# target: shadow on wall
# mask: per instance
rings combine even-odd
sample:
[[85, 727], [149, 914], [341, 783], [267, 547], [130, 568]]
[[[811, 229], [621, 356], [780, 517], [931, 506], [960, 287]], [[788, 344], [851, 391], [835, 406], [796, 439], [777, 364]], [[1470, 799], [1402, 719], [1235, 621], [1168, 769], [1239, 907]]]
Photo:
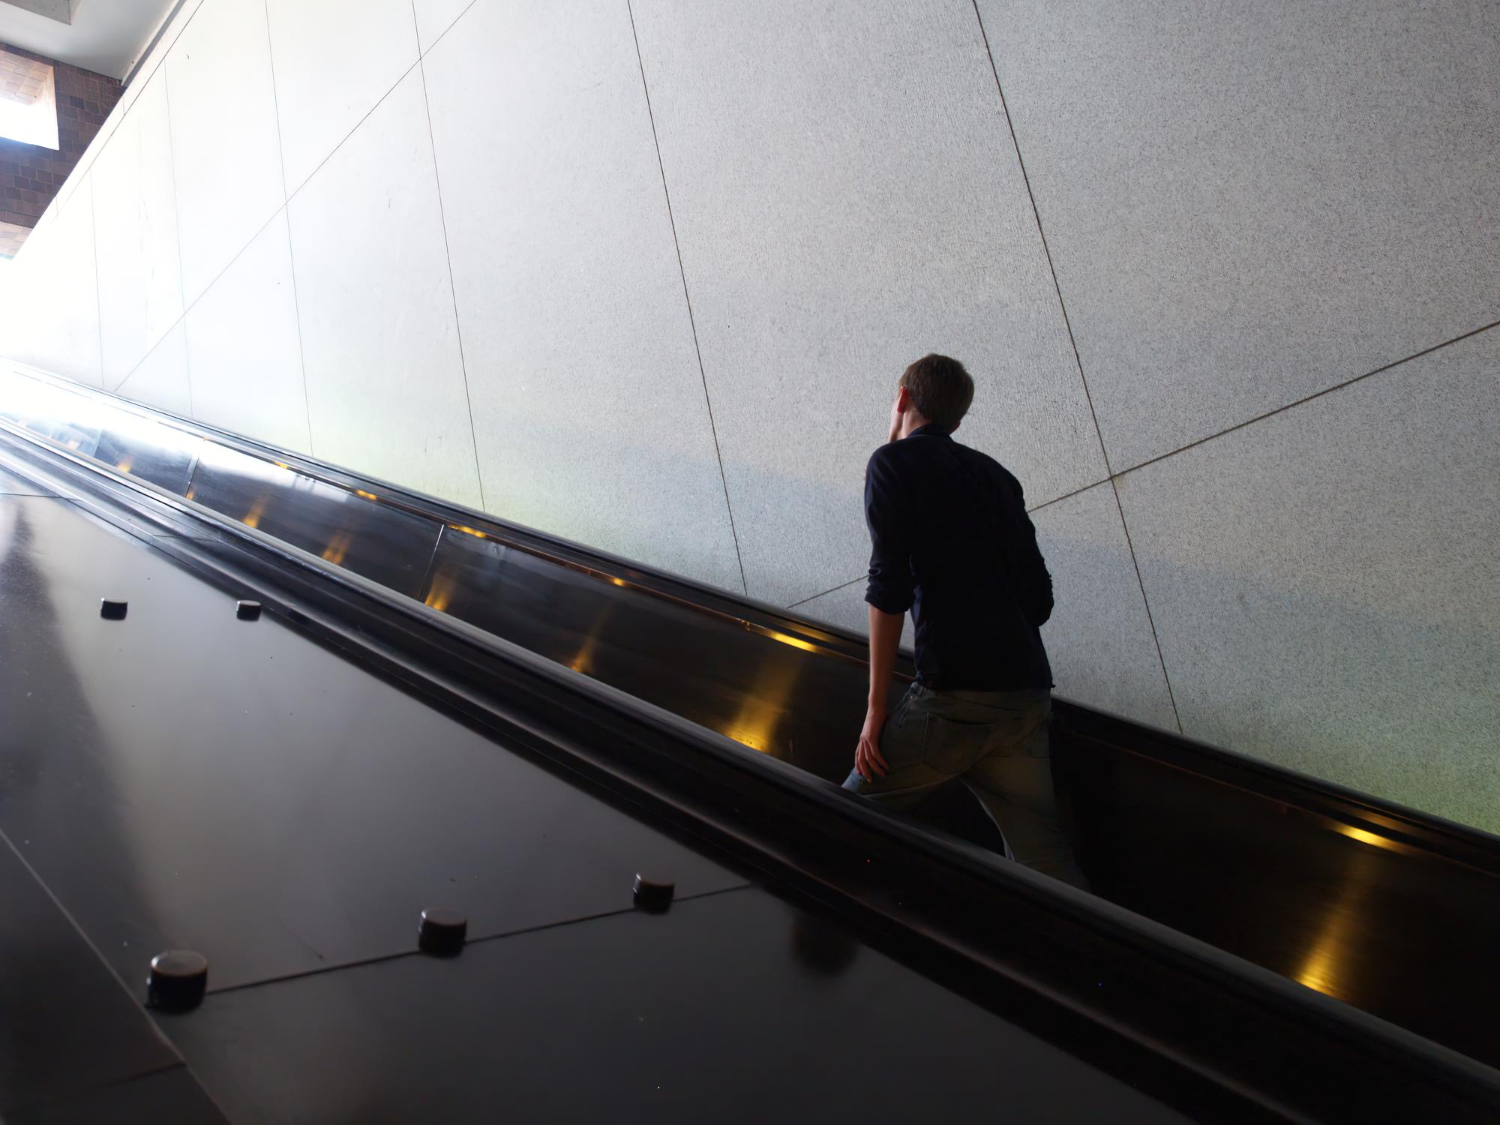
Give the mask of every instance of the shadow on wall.
[[[1480, 626], [1457, 628], [1374, 608], [1332, 594], [1295, 591], [1254, 575], [1143, 556], [1154, 617], [1183, 730], [1190, 737], [1480, 828], [1500, 833], [1500, 757], [1494, 752], [1500, 712], [1493, 681], [1500, 664], [1500, 634]], [[1044, 632], [1060, 695], [1170, 730], [1174, 725], [1151, 629], [1128, 556], [1112, 547], [1043, 533], [1043, 547], [1056, 584], [1058, 607]], [[797, 611], [859, 632], [866, 631], [862, 580], [799, 607]], [[1178, 601], [1208, 612], [1177, 612]]]
[[[521, 423], [527, 434], [506, 456], [507, 466], [518, 466], [498, 480], [490, 470], [484, 480], [487, 507], [498, 517], [568, 538], [738, 593], [743, 590], [723, 484], [712, 444], [705, 440], [703, 452], [636, 440], [630, 435], [592, 427], [585, 421], [531, 419]], [[743, 463], [735, 468], [740, 485], [732, 496], [735, 516], [757, 504], [776, 509], [822, 511], [862, 526], [862, 462], [850, 471], [856, 487], [847, 493], [795, 474], [795, 458], [789, 453], [784, 470]], [[784, 528], [785, 550], [795, 550], [797, 541], [825, 532], [818, 528]], [[751, 577], [749, 595], [766, 598]], [[856, 557], [851, 565], [862, 568], [865, 559]]]
[[[1075, 508], [1064, 524], [1050, 528], [1046, 517], [1057, 514], [1062, 505], [1035, 513], [1040, 543], [1053, 577], [1057, 605], [1043, 632], [1059, 695], [1174, 732], [1177, 724], [1144, 604], [1108, 484], [1085, 495], [1062, 502]], [[798, 612], [857, 632], [866, 633], [865, 582], [862, 578], [796, 607]], [[904, 640], [910, 645], [913, 633], [908, 625]], [[862, 567], [864, 557], [851, 563]]]
[[1253, 575], [1185, 566], [1167, 558], [1141, 557], [1168, 674], [1186, 735], [1493, 832], [1500, 832], [1500, 755], [1496, 754], [1496, 731], [1500, 729], [1500, 698], [1494, 687], [1500, 664], [1500, 634], [1481, 624], [1459, 625], [1420, 620], [1333, 595], [1293, 590]]

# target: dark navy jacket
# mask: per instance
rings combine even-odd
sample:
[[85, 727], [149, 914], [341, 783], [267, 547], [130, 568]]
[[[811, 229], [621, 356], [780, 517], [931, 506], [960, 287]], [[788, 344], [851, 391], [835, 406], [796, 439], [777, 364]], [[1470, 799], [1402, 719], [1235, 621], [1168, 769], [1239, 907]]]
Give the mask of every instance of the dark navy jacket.
[[866, 601], [884, 612], [913, 614], [918, 681], [929, 689], [994, 691], [1052, 687], [1051, 671], [1039, 631], [1053, 609], [1052, 583], [1025, 508], [1022, 487], [1014, 476], [989, 456], [955, 442], [942, 428], [930, 425], [877, 450], [868, 461], [864, 502], [872, 545]]

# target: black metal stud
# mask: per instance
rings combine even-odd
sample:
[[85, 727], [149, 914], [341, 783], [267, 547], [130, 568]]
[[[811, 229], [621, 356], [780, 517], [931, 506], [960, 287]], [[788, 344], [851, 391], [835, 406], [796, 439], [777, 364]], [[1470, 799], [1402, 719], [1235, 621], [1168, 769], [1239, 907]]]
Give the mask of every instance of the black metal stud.
[[236, 608], [236, 615], [239, 620], [254, 621], [260, 618], [262, 610], [261, 602], [250, 600], [238, 600]]
[[466, 940], [467, 918], [458, 911], [443, 909], [430, 909], [422, 911], [419, 929], [419, 950], [434, 956], [455, 956], [462, 951]]
[[657, 913], [665, 912], [669, 908], [675, 893], [675, 883], [671, 881], [652, 879], [637, 873], [634, 883], [634, 902], [637, 907], [648, 912]]
[[100, 616], [107, 620], [123, 620], [127, 616], [128, 602], [108, 599], [101, 599]]
[[203, 1001], [206, 991], [208, 960], [202, 955], [190, 950], [170, 950], [159, 954], [152, 959], [147, 981], [148, 1003], [153, 1007], [168, 1011], [187, 1011], [197, 1007]]

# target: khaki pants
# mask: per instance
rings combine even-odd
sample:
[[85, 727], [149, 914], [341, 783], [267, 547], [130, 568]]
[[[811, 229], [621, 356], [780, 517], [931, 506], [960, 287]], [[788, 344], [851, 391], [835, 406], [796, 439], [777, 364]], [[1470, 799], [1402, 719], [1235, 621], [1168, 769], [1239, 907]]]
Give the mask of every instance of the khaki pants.
[[936, 787], [957, 776], [977, 796], [1006, 839], [1011, 857], [1032, 869], [1086, 890], [1089, 885], [1076, 864], [1071, 845], [1059, 824], [1052, 777], [1049, 742], [1050, 692], [1043, 688], [1000, 692], [935, 692], [914, 684], [885, 724], [879, 745], [889, 768], [886, 776], [867, 781], [854, 771], [845, 782], [843, 788], [900, 809], [916, 803]]

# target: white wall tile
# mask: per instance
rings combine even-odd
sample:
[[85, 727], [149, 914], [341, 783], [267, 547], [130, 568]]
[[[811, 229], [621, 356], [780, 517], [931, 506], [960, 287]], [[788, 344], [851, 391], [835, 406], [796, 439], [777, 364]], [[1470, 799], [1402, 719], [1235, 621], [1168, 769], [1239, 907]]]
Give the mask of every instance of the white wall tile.
[[84, 152], [70, 177], [87, 175], [91, 170], [94, 162], [107, 146], [115, 131], [128, 115], [135, 102], [161, 72], [161, 65], [169, 52], [204, 0], [187, 0], [173, 13], [170, 23], [130, 83], [124, 89], [119, 99]]
[[434, 44], [476, 0], [413, 0], [420, 38], [422, 52], [429, 50]]
[[67, 204], [55, 199], [7, 270], [7, 286], [13, 298], [0, 313], [0, 354], [88, 384], [101, 384], [101, 363], [92, 189], [91, 179], [86, 176], [76, 182]]
[[533, 2], [479, 5], [424, 61], [486, 498], [492, 512], [738, 591], [742, 584], [626, 5], [592, 0]]
[[1121, 497], [1185, 733], [1493, 831], [1500, 830], [1500, 762], [1494, 740], [1500, 725], [1500, 596], [1500, 341], [1494, 329], [1129, 473], [1120, 480]]
[[953, 354], [971, 366], [979, 392], [962, 436], [1017, 472], [1034, 504], [1104, 478], [1098, 442], [973, 8], [962, 0], [916, 5], [897, 0], [709, 5], [679, 0], [640, 0], [633, 7], [750, 593], [788, 603], [843, 581], [863, 566], [862, 473], [869, 454], [884, 438], [897, 377], [907, 364], [930, 350]]
[[164, 65], [171, 123], [185, 302], [191, 304], [285, 201], [264, 0], [208, 0], [181, 34]]
[[[1042, 634], [1060, 696], [1175, 732], [1177, 724], [1146, 608], [1111, 485], [1107, 482], [1048, 505], [1031, 515], [1054, 584], [1056, 607]], [[797, 605], [794, 611], [865, 635], [868, 631], [868, 610], [864, 598], [866, 582], [863, 578]], [[903, 647], [912, 645], [915, 633], [908, 619], [902, 638]]]
[[126, 398], [187, 417], [193, 414], [184, 326], [179, 321], [115, 390]]
[[1328, 0], [1312, 4], [1206, 4], [1185, 0], [1111, 4], [1088, 0], [979, 0], [1112, 463], [1123, 469], [1500, 319], [1500, 47], [1500, 5], [1477, 0]]
[[118, 385], [181, 317], [183, 308], [170, 131], [164, 78], [159, 73], [148, 85], [97, 160], [93, 173], [104, 382], [109, 388]]
[[1042, 634], [1052, 666], [1058, 695], [1168, 730], [1177, 730], [1177, 722], [1112, 485], [1107, 482], [1047, 506], [1032, 514], [1041, 548], [1054, 581], [1055, 609]]
[[[868, 606], [864, 599], [868, 581], [862, 577], [857, 581], [826, 592], [793, 607], [793, 612], [838, 626], [863, 635], [868, 635]], [[909, 620], [904, 627], [901, 642], [903, 647], [910, 648], [913, 642], [912, 629]]]
[[337, 146], [418, 59], [412, 3], [402, 0], [267, 0], [281, 142], [288, 192], [293, 194], [328, 154]]
[[288, 206], [314, 449], [321, 458], [475, 507], [481, 504], [421, 76], [414, 70], [318, 171]]
[[290, 449], [311, 453], [287, 219], [279, 213], [186, 314], [187, 347], [193, 380], [194, 416], [201, 421]]

